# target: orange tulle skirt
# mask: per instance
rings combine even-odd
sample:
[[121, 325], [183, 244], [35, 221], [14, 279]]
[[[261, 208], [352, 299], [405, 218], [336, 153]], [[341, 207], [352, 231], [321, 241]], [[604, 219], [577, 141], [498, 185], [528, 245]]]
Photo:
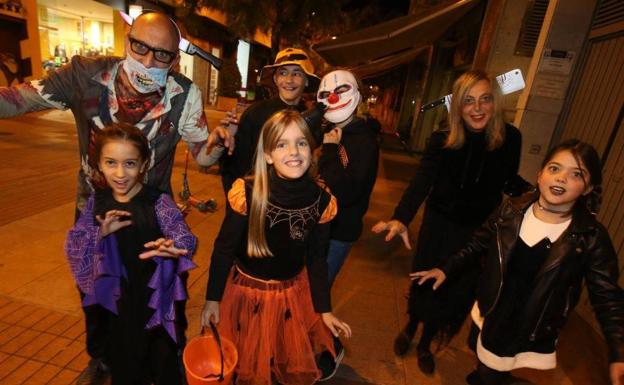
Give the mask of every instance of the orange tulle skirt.
[[263, 281], [245, 274], [234, 267], [228, 279], [220, 308], [220, 319], [219, 327], [221, 334], [235, 343], [238, 349], [239, 361], [237, 369], [237, 385], [271, 385], [274, 380], [284, 385], [311, 385], [321, 377], [316, 364], [317, 357], [323, 351], [329, 351], [335, 356], [332, 334], [322, 321], [320, 314], [314, 311], [307, 272], [305, 269], [292, 279], [283, 281]]

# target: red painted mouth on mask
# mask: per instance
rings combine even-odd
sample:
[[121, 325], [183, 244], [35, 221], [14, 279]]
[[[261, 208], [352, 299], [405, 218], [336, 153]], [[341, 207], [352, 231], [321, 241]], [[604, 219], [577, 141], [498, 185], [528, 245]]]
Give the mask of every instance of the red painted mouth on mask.
[[337, 110], [343, 108], [351, 103], [352, 99], [351, 99], [345, 103], [344, 104], [333, 107], [331, 107], [327, 109], [327, 112]]

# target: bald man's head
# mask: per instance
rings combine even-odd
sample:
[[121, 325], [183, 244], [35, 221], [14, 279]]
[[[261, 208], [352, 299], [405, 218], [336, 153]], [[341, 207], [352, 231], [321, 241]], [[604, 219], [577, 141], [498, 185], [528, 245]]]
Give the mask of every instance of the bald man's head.
[[180, 41], [180, 32], [172, 19], [163, 13], [159, 12], [147, 12], [139, 15], [134, 21], [130, 30], [130, 36], [138, 40], [141, 40], [149, 44], [151, 42], [146, 40], [148, 35], [152, 37], [152, 42], [159, 45], [150, 45], [154, 48], [165, 49], [169, 51], [177, 52]]
[[140, 15], [135, 19], [128, 35], [126, 53], [133, 56], [137, 60], [141, 61], [146, 67], [162, 67], [167, 66], [163, 63], [152, 60], [153, 50], [144, 55], [139, 55], [130, 49], [130, 40], [140, 41], [144, 45], [156, 50], [162, 50], [170, 52], [178, 56], [178, 48], [180, 40], [180, 36], [179, 31], [173, 21], [165, 14], [158, 12], [148, 12]]

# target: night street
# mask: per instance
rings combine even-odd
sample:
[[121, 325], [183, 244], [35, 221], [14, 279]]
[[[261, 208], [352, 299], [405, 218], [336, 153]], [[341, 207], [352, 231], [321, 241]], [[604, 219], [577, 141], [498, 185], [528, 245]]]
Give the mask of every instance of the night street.
[[[88, 361], [84, 343], [84, 325], [77, 292], [63, 253], [63, 240], [73, 221], [76, 170], [78, 165], [75, 134], [71, 113], [50, 111], [2, 121], [0, 125], [0, 149], [2, 156], [0, 167], [0, 241], [6, 249], [0, 257], [0, 383], [4, 385], [17, 384], [68, 384], [73, 382]], [[416, 352], [413, 347], [404, 359], [396, 357], [392, 349], [393, 339], [404, 324], [410, 254], [398, 240], [387, 244], [368, 230], [375, 221], [389, 218], [416, 163], [416, 158], [384, 152], [381, 160], [379, 176], [365, 221], [365, 233], [356, 244], [334, 287], [332, 302], [336, 313], [353, 327], [353, 338], [345, 342], [347, 353], [337, 375], [326, 384], [445, 385], [462, 384], [475, 360], [465, 344], [469, 322], [451, 344], [436, 353], [436, 372], [431, 378], [421, 374], [416, 363]], [[574, 315], [564, 330], [560, 343], [558, 369], [542, 372], [526, 370], [513, 373], [517, 376], [527, 378], [537, 385], [567, 384], [600, 385], [608, 383], [603, 339], [578, 316]], [[190, 190], [199, 199], [216, 198], [219, 209], [214, 213], [201, 213], [193, 208], [186, 219], [200, 242], [195, 260], [199, 267], [191, 272], [189, 283], [190, 298], [187, 309], [190, 325], [187, 335], [191, 337], [199, 333], [199, 315], [203, 302], [212, 245], [223, 217], [223, 194], [219, 177], [212, 168], [208, 173], [199, 173], [196, 166], [191, 163], [189, 174]], [[172, 183], [176, 193], [181, 190], [185, 145], [179, 145]], [[214, 127], [221, 113], [208, 110], [209, 127]], [[411, 239], [415, 240], [420, 222], [419, 217], [410, 229]]]

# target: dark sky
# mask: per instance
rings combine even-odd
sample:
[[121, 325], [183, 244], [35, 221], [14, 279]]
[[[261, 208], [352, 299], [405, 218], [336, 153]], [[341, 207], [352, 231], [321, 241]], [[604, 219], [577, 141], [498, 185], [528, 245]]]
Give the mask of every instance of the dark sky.
[[396, 17], [406, 15], [409, 9], [410, 1], [408, 0], [345, 0], [343, 3], [343, 10], [348, 11], [353, 11], [362, 10], [368, 7], [374, 7], [381, 11], [387, 17], [393, 15]]
[[343, 11], [357, 15], [356, 22], [360, 28], [372, 25], [391, 19], [402, 16], [407, 15], [409, 9], [410, 1], [408, 0], [342, 0], [342, 9]]

